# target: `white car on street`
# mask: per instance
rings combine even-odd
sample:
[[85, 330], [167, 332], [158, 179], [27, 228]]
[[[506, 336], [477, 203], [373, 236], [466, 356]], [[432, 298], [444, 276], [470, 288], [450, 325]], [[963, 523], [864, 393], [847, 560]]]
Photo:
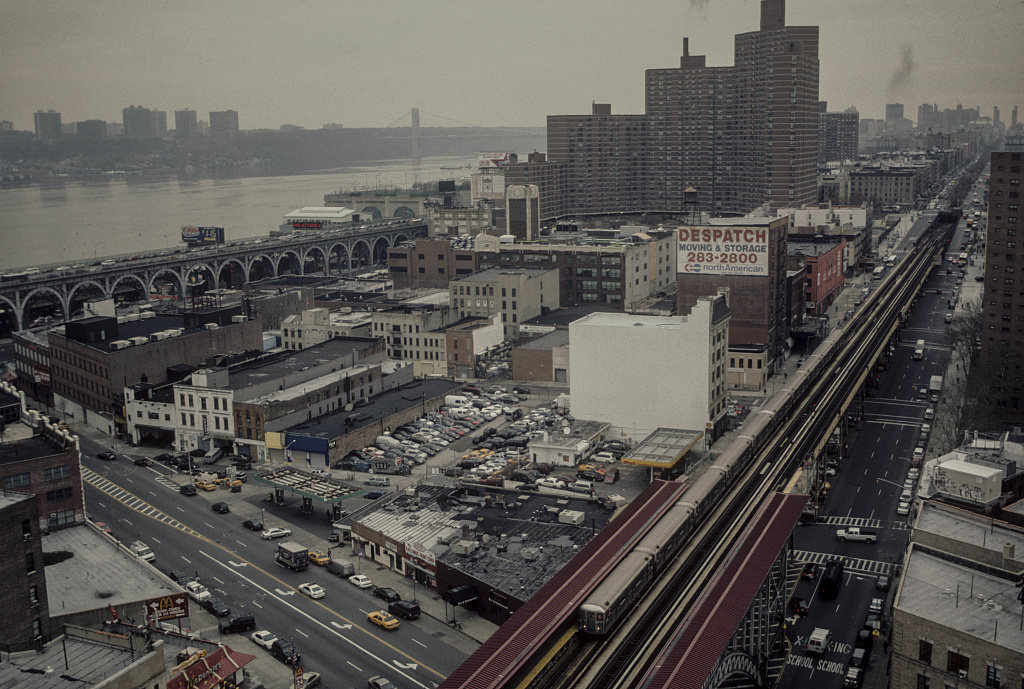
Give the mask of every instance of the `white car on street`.
[[896, 511], [898, 515], [909, 515], [910, 506], [909, 502], [905, 501], [900, 501]]
[[277, 640], [277, 637], [271, 632], [267, 630], [260, 630], [251, 634], [251, 639], [257, 644], [269, 650]]
[[372, 582], [368, 576], [360, 574], [356, 574], [349, 577], [349, 581], [353, 584], [362, 589], [369, 588], [372, 586]]
[[323, 598], [326, 592], [319, 584], [308, 582], [299, 585], [298, 590], [305, 595], [313, 599]]
[[261, 535], [261, 539], [268, 540], [285, 537], [291, 535], [291, 531], [288, 529], [276, 527], [272, 527], [263, 531]]

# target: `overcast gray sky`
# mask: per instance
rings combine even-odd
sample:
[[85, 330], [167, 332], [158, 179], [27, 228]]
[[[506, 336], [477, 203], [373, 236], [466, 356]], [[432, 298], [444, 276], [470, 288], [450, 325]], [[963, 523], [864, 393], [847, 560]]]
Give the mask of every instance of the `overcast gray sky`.
[[[613, 113], [642, 113], [644, 68], [677, 66], [683, 36], [689, 36], [691, 53], [708, 55], [708, 65], [732, 65], [733, 34], [758, 29], [758, 0], [515, 0], [511, 2], [472, 2], [468, 0], [202, 0], [0, 0], [0, 119], [13, 120], [17, 129], [32, 129], [32, 113], [38, 109], [59, 109], [65, 123], [94, 118], [120, 122], [122, 107], [135, 104], [168, 111], [169, 127], [176, 109], [192, 108], [205, 120], [211, 110], [237, 109], [242, 129], [296, 124], [315, 129], [330, 121], [352, 127], [389, 125], [418, 105], [426, 125], [432, 123], [543, 126], [547, 114], [589, 113], [591, 101], [612, 103]], [[1019, 0], [788, 0], [787, 24], [820, 26], [820, 96], [836, 111], [855, 104], [863, 117], [882, 117], [885, 102], [903, 102], [913, 120], [920, 102], [980, 107], [987, 116], [997, 104], [1007, 122], [1013, 105], [1024, 105], [1024, 3]]]

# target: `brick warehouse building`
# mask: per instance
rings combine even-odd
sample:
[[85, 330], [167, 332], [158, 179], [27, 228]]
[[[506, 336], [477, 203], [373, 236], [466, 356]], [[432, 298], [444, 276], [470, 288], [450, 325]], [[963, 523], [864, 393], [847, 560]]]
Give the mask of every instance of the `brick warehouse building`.
[[262, 349], [261, 321], [241, 315], [241, 306], [146, 317], [96, 317], [70, 322], [48, 333], [55, 409], [67, 418], [86, 423], [110, 435], [126, 433], [123, 411], [123, 389], [141, 382], [156, 384], [170, 380], [168, 369], [179, 364], [199, 365], [213, 355]]
[[[716, 295], [719, 288], [729, 289], [729, 307], [732, 313], [729, 330], [729, 346], [765, 345], [766, 368], [771, 371], [784, 360], [788, 330], [786, 287], [786, 268], [788, 216], [774, 218], [752, 218], [712, 219], [709, 225], [693, 225], [680, 227], [677, 287], [677, 313], [686, 313], [700, 297]], [[737, 262], [706, 261], [706, 254], [715, 254], [715, 245], [721, 248], [727, 245], [744, 248], [750, 251], [726, 253], [726, 258]], [[739, 262], [741, 254], [763, 256], [765, 260], [756, 264]], [[722, 259], [721, 252], [709, 258]]]

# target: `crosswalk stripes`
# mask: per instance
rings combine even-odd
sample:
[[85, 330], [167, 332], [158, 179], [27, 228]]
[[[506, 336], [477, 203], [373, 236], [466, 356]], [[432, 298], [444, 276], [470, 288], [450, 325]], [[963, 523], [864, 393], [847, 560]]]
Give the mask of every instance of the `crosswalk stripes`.
[[909, 527], [905, 521], [896, 521], [884, 522], [881, 520], [871, 518], [851, 517], [827, 516], [819, 519], [819, 522], [830, 526], [843, 527], [857, 527], [871, 529], [907, 530]]
[[179, 492], [179, 485], [167, 477], [163, 475], [158, 475], [155, 480], [160, 484], [175, 492]]
[[808, 551], [794, 550], [793, 555], [794, 559], [803, 562], [811, 562], [823, 565], [834, 559], [842, 560], [845, 572], [873, 575], [892, 575], [894, 567], [892, 563], [860, 558], [840, 557], [827, 553], [821, 553]]
[[83, 466], [81, 470], [83, 480], [102, 492], [137, 512], [153, 519], [161, 522], [190, 535], [199, 536], [199, 533], [151, 505], [144, 500], [124, 489], [97, 473]]

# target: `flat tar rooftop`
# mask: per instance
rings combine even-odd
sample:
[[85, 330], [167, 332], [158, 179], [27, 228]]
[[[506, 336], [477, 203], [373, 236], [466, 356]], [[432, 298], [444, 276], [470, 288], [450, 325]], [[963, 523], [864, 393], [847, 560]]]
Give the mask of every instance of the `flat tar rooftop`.
[[55, 602], [51, 610], [56, 617], [142, 601], [146, 599], [180, 592], [153, 567], [118, 548], [112, 540], [87, 524], [50, 532], [41, 539], [44, 553], [70, 552], [72, 556], [58, 563], [46, 565], [45, 572], [48, 599]]
[[292, 352], [261, 364], [230, 372], [228, 388], [235, 390], [241, 390], [274, 379], [283, 378], [289, 374], [303, 371], [313, 367], [325, 365], [361, 350], [377, 342], [375, 338], [344, 337], [331, 339], [312, 347]]
[[[588, 500], [560, 498], [531, 492], [492, 492], [490, 501], [483, 497], [459, 494], [455, 488], [425, 484], [419, 488], [418, 495], [403, 493], [353, 517], [362, 525], [396, 541], [419, 544], [434, 553], [438, 560], [524, 602], [560, 570], [609, 520], [611, 513]], [[558, 516], [564, 510], [583, 512], [583, 523], [579, 526], [559, 523]], [[471, 552], [463, 554], [456, 553], [460, 540], [473, 543]]]
[[1024, 534], [1018, 529], [1006, 527], [985, 517], [967, 512], [962, 512], [941, 504], [936, 504], [926, 500], [921, 503], [920, 515], [915, 525], [915, 530], [935, 534], [946, 539], [963, 543], [990, 551], [994, 557], [1002, 555], [1004, 544], [1008, 543], [1014, 546], [1015, 554], [1024, 555]]
[[[314, 436], [322, 433], [328, 438], [340, 437], [352, 431], [380, 421], [398, 412], [420, 404], [427, 400], [440, 397], [462, 387], [452, 381], [427, 379], [406, 384], [400, 388], [388, 391], [376, 396], [365, 405], [357, 406], [351, 411], [338, 411], [289, 428], [290, 433]], [[353, 424], [346, 425], [346, 419], [355, 416]]]
[[23, 424], [13, 424], [9, 429], [21, 428], [28, 429], [29, 433], [22, 433], [20, 437], [12, 438], [9, 432], [5, 430], [5, 441], [0, 444], [0, 464], [4, 464], [25, 461], [32, 459], [56, 455], [64, 451], [49, 442], [31, 434], [31, 429]]
[[913, 542], [904, 569], [903, 578], [893, 608], [971, 636], [1000, 645], [1019, 653], [1024, 651], [1024, 631], [1020, 630], [1021, 605], [1017, 598], [1018, 591], [1013, 582], [990, 575], [977, 568], [970, 567], [933, 555]]
[[[123, 648], [113, 643], [100, 643], [66, 631], [65, 637], [47, 644], [41, 654], [34, 651], [9, 654], [0, 666], [0, 687], [14, 689], [50, 689], [94, 687], [109, 679], [139, 657], [139, 652], [133, 653], [130, 648]], [[136, 641], [140, 646], [144, 642]]]

